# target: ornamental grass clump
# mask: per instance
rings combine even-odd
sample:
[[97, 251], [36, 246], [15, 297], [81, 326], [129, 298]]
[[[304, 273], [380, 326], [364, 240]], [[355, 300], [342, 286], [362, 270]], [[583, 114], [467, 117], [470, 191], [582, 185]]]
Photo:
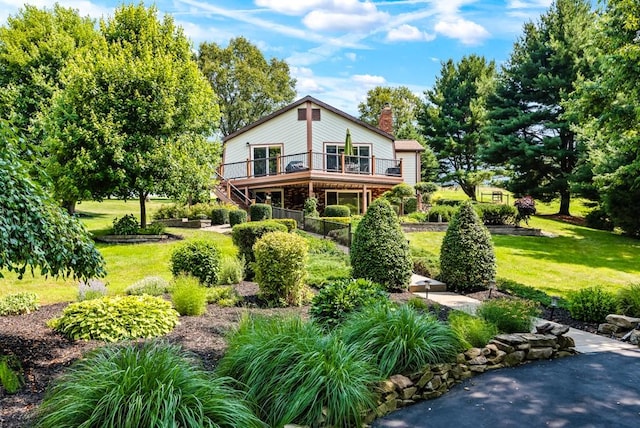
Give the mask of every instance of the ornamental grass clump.
[[477, 316], [495, 325], [500, 333], [523, 333], [530, 332], [535, 317], [539, 315], [540, 311], [536, 302], [522, 299], [509, 299], [501, 298], [483, 301], [476, 311]]
[[640, 318], [640, 283], [635, 284], [631, 284], [620, 289], [617, 294], [618, 308], [618, 312], [628, 316]]
[[350, 251], [350, 257], [352, 268], [352, 277], [357, 278], [364, 278], [383, 285], [387, 291], [401, 291], [407, 289], [411, 278], [413, 264], [410, 253], [408, 242], [401, 229], [397, 215], [388, 201], [379, 198], [371, 204], [365, 215], [357, 226]]
[[448, 318], [448, 322], [452, 329], [458, 337], [464, 350], [472, 347], [481, 348], [487, 345], [491, 339], [498, 334], [498, 330], [496, 326], [482, 318], [476, 317], [460, 311], [450, 311]]
[[71, 339], [76, 340], [100, 340], [110, 342], [128, 339], [149, 338], [161, 336], [170, 332], [178, 323], [178, 313], [171, 307], [171, 303], [159, 297], [144, 295], [140, 296], [108, 296], [98, 299], [87, 300], [70, 304], [64, 309], [61, 317], [49, 321], [48, 326]]
[[60, 427], [94, 427], [117, 428], [157, 427], [218, 427], [222, 428], [243, 427], [264, 427], [238, 392], [231, 387], [231, 379], [214, 377], [197, 365], [196, 360], [176, 346], [158, 342], [149, 342], [139, 345], [130, 343], [123, 346], [109, 346], [101, 348], [80, 360], [55, 381], [38, 410], [35, 427], [39, 428]]
[[355, 346], [365, 352], [368, 360], [378, 367], [383, 377], [388, 377], [394, 374], [414, 372], [431, 363], [441, 363], [455, 361], [455, 356], [460, 348], [460, 344], [454, 332], [446, 325], [440, 322], [432, 316], [423, 314], [407, 305], [403, 305], [397, 308], [386, 305], [377, 305], [355, 313], [344, 322], [340, 335], [346, 344]]
[[284, 232], [272, 232], [264, 235], [257, 241], [253, 248], [255, 255], [255, 281], [259, 284], [261, 298], [273, 304], [282, 306], [299, 305], [303, 304], [308, 296], [308, 291], [305, 283], [308, 252], [308, 245], [305, 239], [295, 234]]
[[457, 291], [472, 291], [483, 288], [491, 281], [495, 280], [496, 270], [496, 259], [490, 233], [482, 223], [470, 202], [466, 201], [452, 218], [442, 243], [440, 255], [440, 279], [447, 284], [448, 288]]
[[375, 407], [375, 400], [372, 386], [381, 379], [375, 367], [368, 363], [359, 349], [344, 343], [336, 337], [324, 335], [318, 326], [294, 316], [269, 318], [245, 315], [236, 330], [228, 336], [228, 349], [217, 369], [218, 374], [235, 378], [244, 386], [248, 400], [254, 403], [259, 417], [274, 428], [294, 423], [299, 425], [345, 427], [362, 425], [363, 414]]
[[181, 316], [200, 316], [206, 312], [207, 304], [207, 289], [200, 284], [197, 278], [186, 276], [180, 276], [174, 280], [171, 295], [171, 299], [175, 308]]

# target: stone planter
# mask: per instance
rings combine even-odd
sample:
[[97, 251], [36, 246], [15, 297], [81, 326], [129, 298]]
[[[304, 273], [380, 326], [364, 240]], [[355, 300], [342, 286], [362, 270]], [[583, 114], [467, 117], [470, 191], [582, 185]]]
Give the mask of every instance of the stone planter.
[[160, 219], [153, 222], [162, 224], [166, 227], [189, 228], [202, 228], [211, 226], [211, 219], [198, 219], [194, 220], [182, 219]]

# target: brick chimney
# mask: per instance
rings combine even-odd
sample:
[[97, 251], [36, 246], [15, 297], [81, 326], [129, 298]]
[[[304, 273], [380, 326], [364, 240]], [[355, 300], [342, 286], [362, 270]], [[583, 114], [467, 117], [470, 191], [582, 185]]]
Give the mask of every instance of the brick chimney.
[[389, 103], [385, 103], [380, 115], [378, 124], [378, 128], [385, 132], [389, 134], [393, 134], [393, 114], [391, 106]]

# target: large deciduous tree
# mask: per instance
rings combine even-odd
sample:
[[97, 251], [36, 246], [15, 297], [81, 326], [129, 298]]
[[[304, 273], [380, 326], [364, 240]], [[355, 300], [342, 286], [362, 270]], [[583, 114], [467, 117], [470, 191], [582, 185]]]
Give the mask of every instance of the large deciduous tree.
[[259, 49], [242, 36], [230, 40], [228, 46], [224, 48], [214, 43], [202, 43], [198, 55], [198, 64], [217, 96], [222, 114], [218, 128], [224, 137], [235, 131], [288, 104], [293, 100], [296, 94], [295, 88], [296, 82], [290, 75], [289, 65], [284, 61], [274, 58], [267, 60]]
[[581, 80], [573, 97], [568, 104], [569, 113], [579, 122], [574, 128], [580, 137], [587, 141], [588, 165], [593, 169], [595, 186], [600, 195], [602, 206], [615, 225], [620, 227], [629, 234], [640, 238], [640, 117], [638, 105], [640, 98], [640, 75], [638, 68], [640, 53], [640, 4], [635, 0], [608, 0], [605, 12], [597, 22], [592, 33], [589, 56], [593, 61], [594, 77]]
[[511, 174], [507, 187], [518, 195], [528, 195], [545, 200], [560, 197], [560, 214], [569, 215], [572, 180], [582, 146], [577, 140], [569, 119], [565, 117], [563, 103], [574, 89], [574, 84], [579, 74], [587, 72], [585, 50], [588, 43], [586, 37], [594, 16], [590, 9], [590, 2], [586, 0], [557, 0], [537, 23], [530, 22], [524, 25], [524, 33], [515, 44], [509, 60], [500, 73], [495, 93], [489, 100], [493, 143], [485, 153], [485, 159], [493, 164], [506, 165]]
[[41, 188], [29, 178], [27, 169], [20, 160], [16, 147], [18, 140], [14, 130], [9, 127], [5, 121], [0, 120], [0, 279], [4, 268], [18, 273], [21, 278], [29, 267], [32, 273], [38, 267], [43, 275], [83, 278], [100, 277], [105, 275], [104, 260], [97, 251], [83, 224], [60, 209], [57, 204], [44, 193]]
[[101, 23], [101, 38], [73, 58], [65, 69], [64, 88], [56, 94], [47, 122], [50, 142], [64, 178], [73, 181], [74, 185], [90, 192], [93, 198], [99, 199], [111, 194], [125, 198], [137, 197], [140, 204], [141, 227], [146, 227], [146, 198], [152, 193], [164, 190], [167, 182], [174, 174], [173, 147], [185, 141], [198, 142], [191, 146], [196, 149], [206, 147], [206, 138], [213, 133], [219, 113], [213, 92], [194, 61], [188, 40], [167, 14], [160, 23], [155, 6], [148, 9], [141, 5], [129, 5], [118, 8], [113, 17]]
[[378, 126], [381, 111], [388, 103], [391, 107], [393, 114], [393, 134], [396, 139], [417, 140], [425, 149], [421, 156], [422, 170], [422, 178], [426, 181], [435, 180], [438, 173], [438, 162], [432, 150], [418, 128], [417, 116], [423, 108], [423, 101], [406, 86], [392, 87], [377, 86], [367, 92], [366, 101], [359, 104], [358, 109], [360, 114], [359, 119], [373, 126]]
[[488, 136], [485, 130], [486, 120], [485, 104], [487, 91], [491, 87], [495, 74], [495, 65], [493, 61], [487, 62], [483, 56], [471, 55], [462, 59], [456, 64], [452, 59], [442, 64], [441, 72], [432, 89], [425, 91], [426, 101], [425, 107], [419, 118], [423, 133], [439, 161], [443, 181], [454, 181], [471, 199], [476, 200], [476, 188], [489, 175], [479, 153], [488, 145]]

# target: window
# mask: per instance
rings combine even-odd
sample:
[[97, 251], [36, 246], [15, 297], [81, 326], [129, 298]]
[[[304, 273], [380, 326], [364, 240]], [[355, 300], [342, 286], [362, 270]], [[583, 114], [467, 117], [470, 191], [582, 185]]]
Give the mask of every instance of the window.
[[[321, 120], [321, 116], [320, 109], [312, 109], [312, 121], [319, 121]], [[306, 108], [300, 108], [302, 109], [298, 109], [298, 121], [302, 121], [306, 120]]]
[[[345, 158], [345, 167], [348, 172], [352, 172], [369, 173], [370, 169], [370, 146], [366, 145], [361, 146], [353, 146], [353, 156], [349, 156]], [[340, 155], [344, 153], [344, 145], [331, 144], [326, 146], [326, 169], [329, 171], [341, 171], [341, 159]]]
[[[362, 206], [362, 191], [351, 192], [345, 191], [325, 191], [325, 205], [345, 205], [349, 207], [352, 215], [355, 214], [361, 214]], [[367, 204], [369, 205], [371, 197], [371, 193], [367, 191]]]
[[253, 147], [253, 175], [258, 176], [273, 175], [277, 174], [277, 160], [281, 153], [281, 147], [279, 146], [257, 146]]

